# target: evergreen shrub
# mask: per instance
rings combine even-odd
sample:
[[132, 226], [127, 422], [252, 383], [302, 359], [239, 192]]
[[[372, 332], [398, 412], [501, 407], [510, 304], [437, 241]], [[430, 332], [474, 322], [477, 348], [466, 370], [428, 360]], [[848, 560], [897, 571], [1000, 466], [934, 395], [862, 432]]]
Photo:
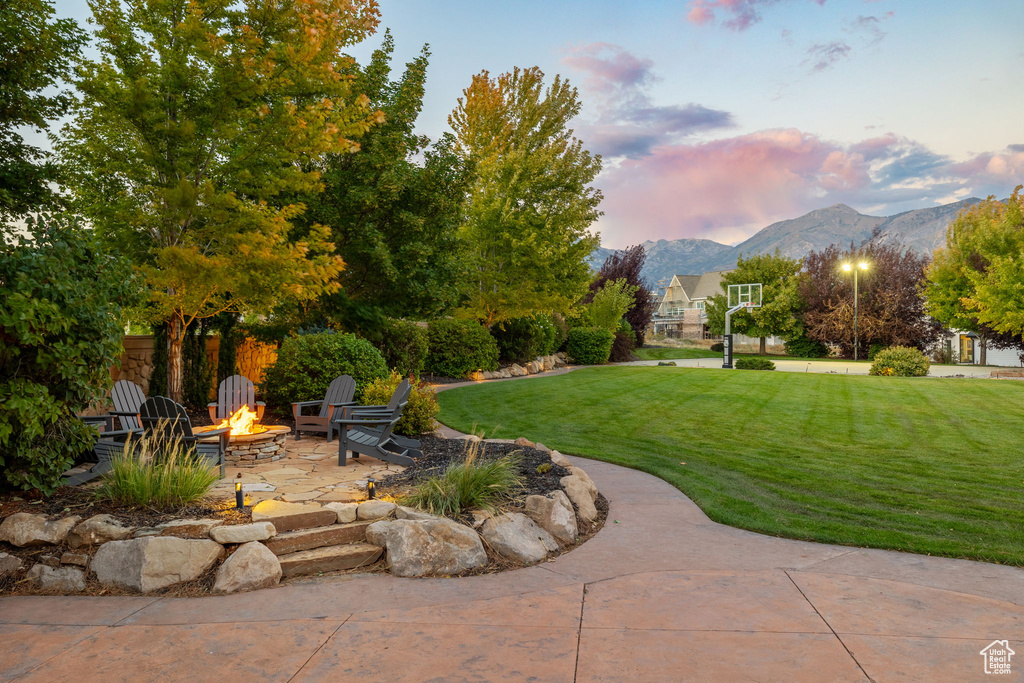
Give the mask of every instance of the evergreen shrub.
[[734, 362], [735, 368], [745, 370], [766, 370], [771, 371], [776, 369], [775, 365], [772, 361], [762, 357], [739, 357]]
[[477, 370], [496, 370], [498, 366], [498, 349], [496, 341], [484, 326], [473, 320], [443, 319], [431, 322], [428, 331], [429, 350], [426, 365], [428, 371], [437, 375], [452, 377], [463, 377]]
[[930, 366], [930, 362], [927, 356], [919, 350], [912, 347], [896, 346], [879, 351], [876, 355], [869, 371], [871, 375], [914, 377], [927, 376]]
[[533, 360], [540, 355], [546, 355], [554, 342], [554, 327], [549, 319], [545, 320], [542, 316], [527, 316], [512, 319], [493, 325], [490, 332], [496, 341], [501, 362], [524, 364]]
[[828, 357], [829, 353], [829, 348], [821, 342], [804, 337], [801, 337], [785, 342], [784, 346], [786, 355], [802, 358], [821, 358]]
[[369, 342], [352, 334], [338, 334], [325, 332], [287, 338], [279, 349], [276, 362], [267, 368], [264, 381], [261, 386], [268, 404], [278, 406], [287, 405], [291, 402], [322, 399], [331, 381], [340, 375], [352, 375], [357, 387], [356, 398], [361, 398], [363, 390], [374, 380], [387, 377], [389, 372], [386, 362], [380, 352]]
[[571, 361], [578, 364], [589, 365], [603, 364], [608, 361], [615, 338], [614, 333], [604, 328], [594, 327], [577, 327], [569, 330], [568, 338], [566, 344], [566, 352]]
[[420, 376], [425, 365], [429, 350], [428, 335], [426, 330], [413, 322], [389, 318], [384, 321], [379, 330], [380, 340], [376, 345], [386, 361], [388, 366], [403, 376]]

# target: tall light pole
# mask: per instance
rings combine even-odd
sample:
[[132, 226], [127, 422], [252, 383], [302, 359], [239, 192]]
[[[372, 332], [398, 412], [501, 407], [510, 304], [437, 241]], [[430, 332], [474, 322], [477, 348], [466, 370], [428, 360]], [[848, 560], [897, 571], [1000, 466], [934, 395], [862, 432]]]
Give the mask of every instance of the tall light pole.
[[842, 264], [843, 270], [847, 272], [853, 271], [854, 277], [855, 290], [854, 299], [854, 360], [857, 361], [859, 353], [858, 320], [858, 302], [859, 298], [858, 283], [858, 275], [860, 270], [868, 270], [868, 264], [864, 261], [860, 261], [854, 268], [854, 264], [848, 262]]

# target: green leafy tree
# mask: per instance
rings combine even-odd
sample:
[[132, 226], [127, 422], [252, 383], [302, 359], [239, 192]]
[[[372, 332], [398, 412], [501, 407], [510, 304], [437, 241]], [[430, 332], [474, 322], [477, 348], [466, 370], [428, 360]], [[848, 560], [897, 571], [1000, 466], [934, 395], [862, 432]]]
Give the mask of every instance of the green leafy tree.
[[600, 215], [601, 191], [589, 186], [601, 170], [601, 159], [587, 151], [567, 126], [580, 109], [578, 92], [559, 76], [545, 89], [541, 69], [534, 67], [492, 77], [485, 71], [475, 76], [449, 119], [458, 141], [457, 152], [472, 165], [476, 173], [462, 234], [467, 244], [469, 269], [462, 314], [481, 320], [487, 325], [536, 312], [566, 312], [584, 293], [592, 275], [586, 260], [599, 241], [588, 233], [588, 228]]
[[[784, 257], [777, 251], [773, 254], [754, 255], [738, 260], [736, 269], [724, 275], [722, 279], [722, 288], [726, 293], [730, 284], [762, 283], [762, 307], [738, 312], [731, 320], [732, 332], [760, 338], [760, 355], [766, 355], [766, 337], [771, 336], [792, 337], [800, 335], [802, 330], [799, 316], [802, 305], [798, 290], [798, 278], [801, 268], [801, 260]], [[725, 325], [725, 314], [728, 309], [727, 295], [723, 293], [709, 298], [706, 309], [709, 329], [716, 334], [723, 334]]]
[[182, 339], [193, 322], [229, 311], [259, 314], [270, 310], [280, 299], [309, 300], [336, 286], [332, 279], [342, 268], [341, 260], [330, 252], [328, 228], [312, 225], [301, 242], [290, 241], [289, 232], [304, 207], [283, 198], [321, 189], [320, 173], [305, 165], [327, 154], [356, 151], [359, 145], [352, 140], [384, 117], [371, 111], [367, 98], [355, 96], [345, 74], [352, 62], [340, 50], [374, 31], [378, 15], [376, 0], [309, 0], [293, 3], [227, 3], [220, 0], [90, 0], [101, 60], [84, 64], [77, 79], [81, 97], [61, 151], [74, 172], [73, 188], [78, 209], [90, 218], [105, 241], [130, 255], [145, 275], [149, 287], [148, 318], [168, 325], [168, 393], [178, 401], [182, 395]]
[[0, 338], [0, 470], [5, 485], [50, 493], [78, 454], [91, 448], [97, 434], [74, 416], [96, 398], [112, 386], [109, 368], [119, 360], [127, 307], [137, 303], [138, 288], [130, 264], [104, 252], [92, 231], [65, 217], [44, 215], [27, 221], [28, 235], [0, 242]]
[[53, 89], [69, 75], [71, 63], [85, 42], [85, 36], [72, 19], [51, 20], [54, 10], [52, 3], [41, 0], [5, 0], [0, 6], [0, 222], [23, 215], [50, 202], [54, 198], [49, 183], [57, 179], [57, 169], [45, 151], [26, 142], [21, 133], [25, 127], [40, 133], [48, 129], [48, 121], [63, 115], [71, 102], [70, 95]]
[[372, 108], [380, 110], [386, 119], [358, 139], [362, 147], [358, 154], [331, 154], [321, 166], [325, 191], [300, 198], [310, 207], [303, 219], [306, 225], [329, 224], [335, 251], [348, 265], [339, 278], [340, 290], [326, 296], [306, 315], [316, 315], [350, 329], [372, 333], [385, 317], [432, 318], [448, 313], [459, 301], [459, 280], [462, 273], [461, 242], [458, 236], [470, 177], [465, 161], [454, 153], [454, 139], [448, 134], [431, 148], [427, 137], [417, 135], [414, 130], [421, 108], [430, 51], [425, 46], [397, 80], [391, 80], [392, 38], [389, 32], [365, 68], [353, 67], [353, 90], [368, 98]]
[[635, 296], [638, 286], [632, 285], [624, 279], [607, 281], [593, 295], [592, 301], [584, 305], [583, 318], [589, 326], [605, 329], [614, 332], [618, 330], [624, 317], [635, 304]]

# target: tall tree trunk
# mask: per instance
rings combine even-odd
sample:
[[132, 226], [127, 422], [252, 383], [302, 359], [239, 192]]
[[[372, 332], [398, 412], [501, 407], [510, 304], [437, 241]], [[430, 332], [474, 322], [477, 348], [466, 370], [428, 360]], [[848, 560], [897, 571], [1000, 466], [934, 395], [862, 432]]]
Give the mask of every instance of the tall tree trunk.
[[167, 389], [169, 397], [176, 402], [181, 403], [183, 399], [183, 363], [182, 348], [184, 331], [182, 322], [179, 317], [175, 316], [168, 321], [167, 342], [168, 346], [167, 359]]
[[979, 339], [980, 351], [980, 365], [987, 365], [987, 339], [985, 335], [981, 335]]
[[763, 356], [767, 355], [766, 350], [766, 337], [761, 336], [760, 339], [760, 343], [759, 354]]

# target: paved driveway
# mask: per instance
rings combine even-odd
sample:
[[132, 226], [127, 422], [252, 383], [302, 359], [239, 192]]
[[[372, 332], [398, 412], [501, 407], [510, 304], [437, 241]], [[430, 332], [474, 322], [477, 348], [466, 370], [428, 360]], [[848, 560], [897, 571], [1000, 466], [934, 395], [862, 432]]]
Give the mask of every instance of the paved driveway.
[[1020, 665], [999, 680], [1020, 680], [1024, 653], [1024, 571], [996, 565], [777, 539], [713, 523], [679, 491], [653, 476], [608, 464], [578, 459], [611, 502], [608, 525], [588, 543], [556, 560], [515, 572], [458, 579], [402, 579], [380, 574], [344, 577], [231, 596], [193, 599], [138, 597], [11, 597], [0, 599], [0, 678], [28, 681], [291, 681], [794, 681], [892, 680], [963, 681], [984, 679], [982, 649], [998, 638], [1022, 653]]

